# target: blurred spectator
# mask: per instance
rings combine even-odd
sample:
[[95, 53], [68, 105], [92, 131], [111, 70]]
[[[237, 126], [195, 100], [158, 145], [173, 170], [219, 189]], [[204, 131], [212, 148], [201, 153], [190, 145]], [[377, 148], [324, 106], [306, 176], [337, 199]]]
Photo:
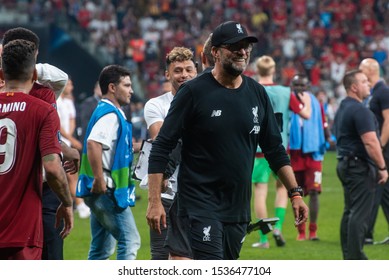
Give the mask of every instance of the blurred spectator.
[[380, 30], [377, 30], [375, 34], [372, 42], [368, 44], [368, 49], [373, 52], [372, 53], [372, 57], [379, 63], [381, 72], [384, 76], [386, 72], [386, 66], [388, 63], [388, 51], [385, 44], [384, 37], [384, 32]]
[[122, 108], [126, 116], [128, 123], [129, 121], [132, 125], [132, 131], [133, 141], [134, 143], [141, 142], [143, 138], [144, 139], [148, 139], [147, 132], [146, 123], [145, 123], [143, 111], [144, 111], [144, 102], [140, 97], [135, 94], [132, 94], [130, 104], [123, 106]]
[[339, 88], [342, 84], [342, 80], [346, 71], [346, 64], [342, 56], [342, 54], [335, 54], [335, 60], [331, 61], [330, 66], [330, 76], [336, 96], [340, 98], [345, 96], [341, 94], [341, 92]]
[[284, 1], [280, 1], [284, 3], [285, 4], [279, 4], [279, 5], [275, 3], [273, 9], [272, 13], [272, 17], [273, 29], [279, 28], [283, 34], [284, 32], [285, 34], [287, 28], [288, 20], [287, 11], [286, 6]]
[[310, 80], [311, 78], [311, 71], [317, 62], [315, 58], [312, 53], [312, 47], [311, 45], [307, 45], [304, 50], [303, 55], [299, 57], [300, 62], [302, 66], [302, 69], [308, 77]]
[[[76, 112], [74, 102], [73, 90], [74, 88], [72, 80], [69, 78], [65, 88], [57, 100], [57, 109], [60, 120], [61, 128], [60, 127], [61, 138], [67, 145], [78, 150], [80, 153], [82, 149], [82, 143], [75, 138], [76, 120]], [[68, 181], [71, 194], [74, 199], [76, 211], [78, 212], [80, 218], [84, 219], [89, 218], [90, 214], [90, 210], [88, 206], [84, 203], [83, 199], [75, 196], [76, 190], [76, 186], [78, 178], [78, 173], [72, 174], [66, 172], [66, 176]]]
[[355, 43], [352, 42], [348, 44], [348, 55], [347, 53], [346, 59], [348, 67], [346, 68], [350, 69], [354, 69], [357, 68], [361, 59], [360, 58], [360, 54]]
[[264, 12], [262, 7], [260, 6], [255, 6], [254, 9], [255, 9], [251, 18], [252, 27], [259, 32], [264, 32], [262, 31], [268, 32], [268, 27], [269, 19], [268, 15]]
[[306, 0], [291, 0], [292, 17], [295, 23], [299, 23], [304, 24], [306, 21], [308, 15], [307, 12]]
[[295, 40], [294, 40], [290, 34], [288, 34], [281, 40], [282, 52], [284, 57], [288, 60], [292, 60], [296, 58], [297, 54], [297, 49]]
[[96, 82], [94, 88], [94, 95], [90, 96], [83, 101], [80, 106], [80, 110], [79, 111], [80, 115], [79, 119], [80, 123], [78, 124], [79, 132], [78, 132], [81, 143], [84, 144], [84, 138], [89, 121], [91, 116], [92, 116], [93, 112], [97, 106], [98, 102], [100, 101], [102, 97], [102, 93], [98, 82]]
[[295, 41], [297, 53], [298, 56], [300, 56], [304, 55], [304, 53], [307, 41], [309, 36], [304, 24], [300, 23], [297, 23], [293, 29], [290, 34], [291, 38]]
[[365, 5], [366, 6], [361, 6], [362, 9], [361, 14], [361, 22], [362, 34], [364, 38], [365, 43], [367, 43], [371, 42], [373, 38], [374, 32], [377, 26], [377, 22], [375, 18], [373, 10], [371, 6]]
[[298, 72], [293, 60], [287, 60], [286, 64], [281, 70], [281, 84], [287, 86], [289, 86], [294, 75], [295, 76]]
[[[328, 97], [326, 93], [323, 89], [319, 89], [316, 93], [315, 95], [317, 99], [321, 105], [321, 109], [323, 110], [323, 114], [322, 116], [324, 117], [323, 124], [326, 142], [326, 149], [329, 150], [329, 149], [334, 150], [335, 148], [334, 136], [332, 135], [331, 130], [332, 125], [334, 116], [332, 111], [331, 114], [332, 114], [331, 118], [331, 124], [330, 122]], [[331, 110], [333, 109], [332, 107]]]
[[335, 115], [338, 109], [338, 104], [336, 98], [332, 97], [329, 97], [327, 107], [327, 113], [329, 126], [331, 129], [334, 121]]

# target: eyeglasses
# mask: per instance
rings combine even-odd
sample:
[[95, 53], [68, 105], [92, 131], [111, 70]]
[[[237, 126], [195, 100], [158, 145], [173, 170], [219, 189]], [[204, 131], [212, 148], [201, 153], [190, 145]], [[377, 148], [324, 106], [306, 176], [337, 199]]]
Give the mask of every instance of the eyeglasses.
[[249, 43], [242, 42], [242, 43], [231, 44], [221, 45], [220, 46], [220, 47], [228, 50], [231, 52], [238, 52], [242, 50], [243, 49], [246, 53], [250, 53], [252, 51], [253, 47], [253, 45]]
[[305, 87], [308, 85], [304, 83], [305, 84], [297, 84], [293, 83], [292, 85], [298, 87]]

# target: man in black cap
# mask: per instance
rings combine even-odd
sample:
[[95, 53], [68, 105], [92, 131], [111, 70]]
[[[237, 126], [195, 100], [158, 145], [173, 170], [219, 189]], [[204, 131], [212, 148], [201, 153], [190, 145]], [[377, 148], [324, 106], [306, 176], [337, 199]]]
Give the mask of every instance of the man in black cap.
[[249, 62], [253, 43], [258, 42], [257, 38], [248, 35], [246, 30], [240, 23], [229, 21], [220, 25], [213, 31], [211, 52], [215, 60], [215, 66], [211, 71], [185, 83], [178, 91], [153, 146], [149, 159], [149, 201], [147, 215], [148, 224], [153, 229], [160, 233], [160, 222], [166, 227], [166, 214], [161, 203], [161, 190], [169, 154], [177, 144], [178, 139], [182, 138], [183, 143], [181, 155], [182, 160], [178, 178], [178, 190], [176, 201], [178, 223], [169, 227], [167, 244], [185, 244], [182, 250], [177, 246], [169, 246], [171, 255], [195, 259], [238, 259], [244, 237], [250, 220], [251, 176], [256, 149], [259, 144], [272, 169], [277, 173], [289, 192], [297, 225], [307, 220], [308, 208], [302, 199], [302, 192], [295, 179], [280, 134], [270, 101], [263, 87], [253, 80], [242, 74]]

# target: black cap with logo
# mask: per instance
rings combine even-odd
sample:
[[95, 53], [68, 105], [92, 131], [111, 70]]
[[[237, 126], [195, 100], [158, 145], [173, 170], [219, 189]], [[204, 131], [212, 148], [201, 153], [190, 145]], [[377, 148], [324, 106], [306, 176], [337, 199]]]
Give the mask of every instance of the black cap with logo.
[[218, 47], [223, 44], [233, 44], [245, 39], [249, 41], [250, 43], [254, 43], [259, 42], [257, 38], [253, 36], [249, 36], [244, 26], [237, 22], [231, 21], [227, 21], [217, 26], [213, 32], [212, 39], [212, 46]]

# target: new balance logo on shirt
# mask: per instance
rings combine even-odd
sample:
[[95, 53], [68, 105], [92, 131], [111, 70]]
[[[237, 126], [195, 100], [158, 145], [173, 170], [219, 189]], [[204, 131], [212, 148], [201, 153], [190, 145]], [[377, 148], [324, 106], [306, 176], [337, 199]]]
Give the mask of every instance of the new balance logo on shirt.
[[211, 113], [211, 117], [217, 117], [221, 116], [222, 110], [213, 110], [212, 115]]

